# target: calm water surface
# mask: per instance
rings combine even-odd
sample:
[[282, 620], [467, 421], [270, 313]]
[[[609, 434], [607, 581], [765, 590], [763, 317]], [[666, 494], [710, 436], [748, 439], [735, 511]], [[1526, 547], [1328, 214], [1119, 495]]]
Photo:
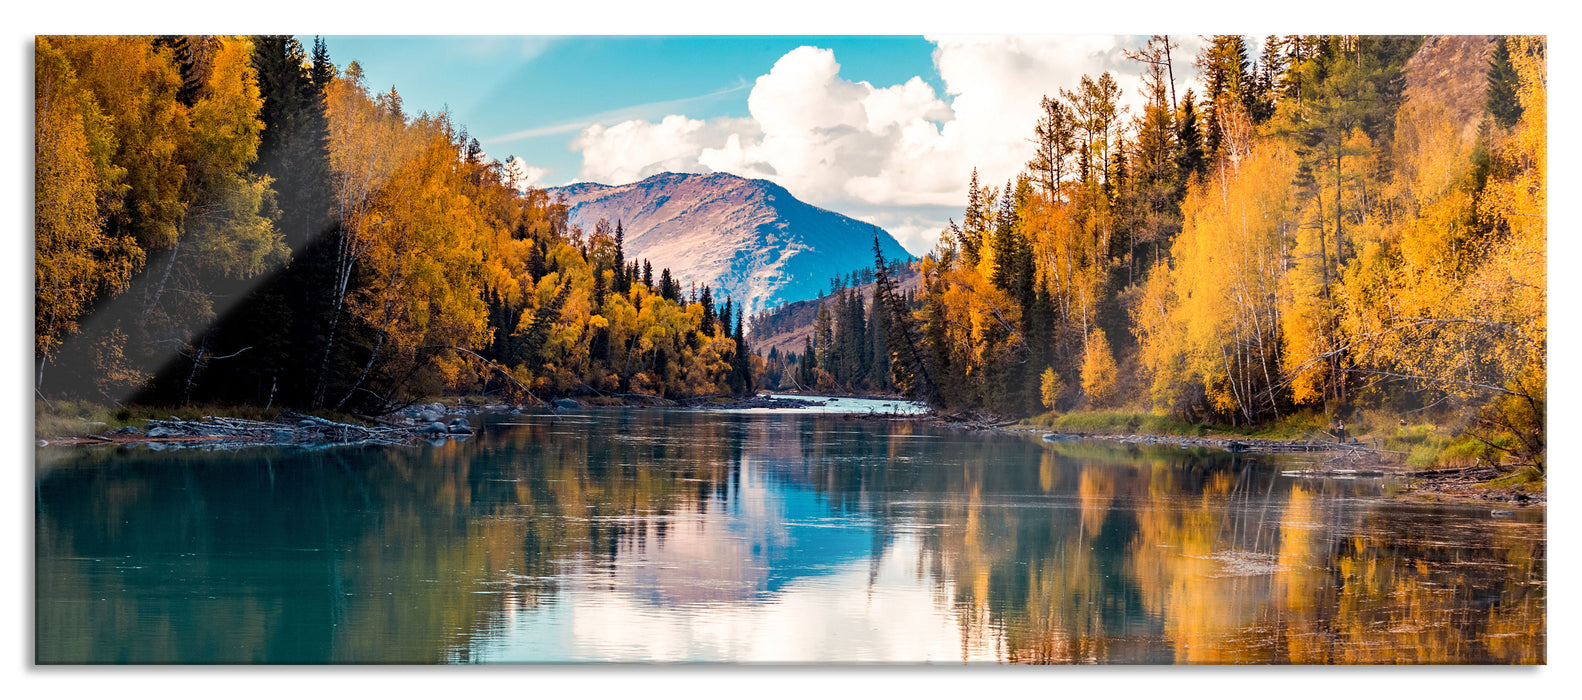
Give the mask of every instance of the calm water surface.
[[1544, 663], [1546, 642], [1546, 528], [1542, 510], [1495, 518], [1488, 507], [1407, 504], [1385, 500], [1378, 480], [1311, 480], [1279, 476], [1298, 462], [1280, 458], [991, 436], [809, 412], [608, 411], [495, 417], [471, 440], [439, 446], [214, 452], [151, 449], [39, 450], [36, 486], [36, 660], [40, 663], [488, 663], [611, 661], [1173, 663]]

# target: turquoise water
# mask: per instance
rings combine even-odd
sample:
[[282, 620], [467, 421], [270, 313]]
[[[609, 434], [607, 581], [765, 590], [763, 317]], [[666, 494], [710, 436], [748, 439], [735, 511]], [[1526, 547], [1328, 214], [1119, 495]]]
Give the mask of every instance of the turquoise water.
[[969, 433], [810, 411], [717, 412], [626, 409], [488, 417], [478, 436], [436, 447], [231, 451], [42, 448], [36, 452], [36, 660], [40, 663], [475, 663], [653, 661], [860, 663], [1542, 663], [1546, 639], [1546, 525], [1542, 510], [1495, 518], [1488, 507], [1414, 504], [1385, 499], [1378, 480], [1331, 481], [1282, 477], [1294, 459], [1090, 443], [1050, 444], [1028, 437]]

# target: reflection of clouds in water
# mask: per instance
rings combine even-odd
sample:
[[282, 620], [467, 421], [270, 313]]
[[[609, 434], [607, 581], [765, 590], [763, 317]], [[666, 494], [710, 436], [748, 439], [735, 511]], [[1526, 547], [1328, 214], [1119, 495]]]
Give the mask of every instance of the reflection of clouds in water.
[[979, 628], [966, 640], [952, 600], [938, 598], [936, 582], [928, 574], [919, 538], [907, 535], [894, 540], [877, 562], [853, 560], [822, 575], [798, 578], [755, 604], [654, 604], [596, 575], [581, 575], [550, 602], [534, 610], [518, 612], [498, 637], [481, 643], [474, 658], [487, 662], [579, 660], [789, 662], [829, 663], [858, 662], [995, 662], [997, 649], [1003, 648], [994, 629]]
[[666, 518], [663, 534], [654, 522], [620, 543], [613, 577], [621, 589], [648, 592], [654, 604], [669, 605], [747, 600], [766, 588], [772, 550], [789, 546], [784, 499], [745, 459], [739, 480], [728, 504], [718, 500], [706, 501], [702, 513]]

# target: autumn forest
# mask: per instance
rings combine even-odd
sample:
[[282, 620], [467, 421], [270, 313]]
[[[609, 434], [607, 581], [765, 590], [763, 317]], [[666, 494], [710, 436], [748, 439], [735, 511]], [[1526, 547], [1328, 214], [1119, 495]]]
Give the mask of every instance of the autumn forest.
[[[961, 215], [919, 261], [876, 260], [826, 309], [801, 352], [754, 354], [746, 335], [759, 322], [697, 281], [676, 279], [665, 262], [628, 258], [620, 220], [584, 230], [568, 223], [566, 205], [531, 187], [519, 192], [509, 170], [446, 114], [408, 113], [397, 90], [370, 87], [356, 61], [337, 68], [323, 40], [308, 48], [290, 37], [37, 37], [35, 52], [35, 394], [41, 401], [277, 407], [377, 416], [433, 397], [488, 394], [523, 403], [573, 396], [636, 402], [750, 394], [760, 387], [909, 395], [944, 413], [980, 412], [1006, 418], [1123, 409], [1207, 425], [1258, 426], [1301, 417], [1323, 423], [1369, 411], [1450, 426], [1485, 445], [1493, 459], [1543, 469], [1545, 448], [1547, 98], [1544, 38], [1496, 39], [1473, 114], [1460, 113], [1441, 92], [1407, 89], [1408, 62], [1433, 38], [1380, 36], [1268, 36], [1255, 56], [1242, 36], [1210, 36], [1196, 57], [1161, 35], [1126, 57], [1144, 68], [1140, 113], [1134, 113], [1109, 73], [1050, 89], [1026, 135], [1036, 154], [1012, 181], [983, 183], [973, 171]], [[1198, 69], [1200, 93], [1176, 75], [1189, 63]], [[897, 281], [920, 273], [915, 291]]]
[[741, 393], [751, 389], [746, 353], [738, 353], [740, 314], [693, 287], [690, 294], [664, 269], [624, 257], [620, 224], [586, 232], [566, 227], [565, 210], [539, 192], [517, 193], [499, 162], [483, 158], [478, 143], [443, 114], [406, 114], [399, 92], [372, 93], [355, 62], [337, 70], [321, 41], [310, 52], [288, 37], [39, 37], [36, 52], [36, 384], [41, 395], [161, 404], [210, 403], [326, 409], [375, 415], [441, 393], [498, 391], [518, 398], [599, 393], [670, 396]]
[[[1322, 428], [1364, 413], [1389, 417], [1389, 429], [1434, 422], [1461, 432], [1485, 460], [1543, 468], [1546, 378], [1546, 100], [1543, 38], [1503, 37], [1494, 42], [1486, 84], [1479, 79], [1471, 114], [1457, 114], [1441, 91], [1405, 89], [1405, 64], [1427, 42], [1423, 37], [1269, 36], [1255, 58], [1241, 36], [1215, 36], [1195, 59], [1205, 91], [1178, 90], [1172, 71], [1183, 61], [1172, 38], [1158, 35], [1127, 58], [1145, 65], [1142, 114], [1125, 115], [1118, 86], [1107, 73], [1044, 98], [1042, 118], [1029, 131], [1037, 153], [1017, 179], [998, 185], [971, 180], [965, 211], [921, 262], [921, 289], [900, 293], [881, 259], [869, 311], [838, 278], [802, 353], [770, 358], [768, 385], [883, 391], [891, 386], [950, 410], [1022, 416], [1043, 412], [1138, 410], [1195, 424], [1258, 426], [1292, 419]], [[892, 361], [884, 377], [863, 370], [869, 347], [886, 346]]]

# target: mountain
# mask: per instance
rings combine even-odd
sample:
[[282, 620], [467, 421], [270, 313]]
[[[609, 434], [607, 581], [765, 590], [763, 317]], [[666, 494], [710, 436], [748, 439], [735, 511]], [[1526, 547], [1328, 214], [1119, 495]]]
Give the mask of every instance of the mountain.
[[748, 179], [724, 173], [702, 174], [663, 173], [632, 184], [615, 186], [581, 183], [547, 190], [550, 198], [563, 197], [569, 208], [569, 222], [591, 232], [600, 218], [622, 222], [625, 231], [624, 250], [628, 259], [648, 259], [656, 270], [667, 267], [684, 286], [691, 282], [710, 285], [718, 301], [728, 294], [751, 313], [785, 302], [814, 298], [827, 288], [832, 277], [873, 265], [873, 239], [877, 235], [886, 260], [912, 258], [889, 233], [876, 226], [802, 202], [780, 186], [766, 180]]

